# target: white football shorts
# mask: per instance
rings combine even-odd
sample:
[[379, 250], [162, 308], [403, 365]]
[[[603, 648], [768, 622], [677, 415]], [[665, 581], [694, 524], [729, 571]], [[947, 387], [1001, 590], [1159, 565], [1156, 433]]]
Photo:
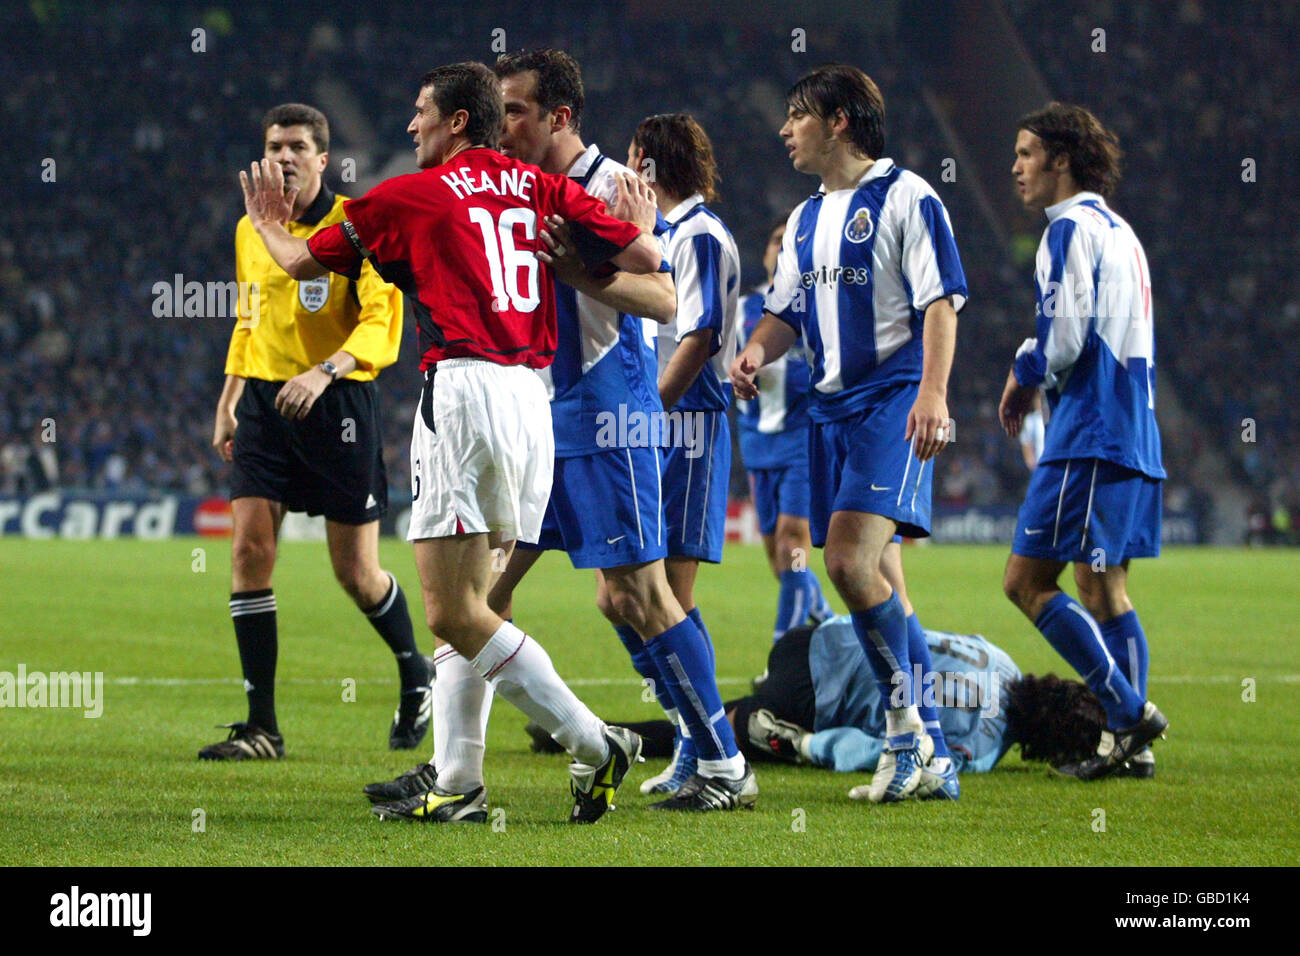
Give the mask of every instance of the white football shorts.
[[554, 444], [550, 406], [544, 384], [535, 371], [523, 366], [503, 366], [479, 359], [452, 359], [439, 362], [425, 383], [415, 417], [411, 446], [412, 504], [407, 540], [455, 536], [463, 533], [499, 532], [503, 539], [537, 543], [553, 480]]

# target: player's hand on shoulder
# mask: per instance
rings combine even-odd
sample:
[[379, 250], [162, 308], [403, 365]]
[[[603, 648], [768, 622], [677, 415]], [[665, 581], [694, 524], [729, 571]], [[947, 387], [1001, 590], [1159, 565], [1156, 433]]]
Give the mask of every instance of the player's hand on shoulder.
[[331, 376], [317, 366], [299, 374], [284, 384], [275, 399], [275, 407], [284, 417], [294, 420], [305, 418], [318, 398], [332, 382]]
[[657, 222], [657, 205], [654, 192], [648, 183], [636, 176], [620, 172], [616, 177], [617, 194], [613, 204], [609, 208], [609, 214], [614, 217], [636, 225], [648, 233], [653, 233]]
[[946, 402], [937, 392], [921, 389], [914, 404], [909, 412], [905, 440], [915, 440], [915, 453], [918, 460], [924, 462], [938, 455], [948, 443], [950, 422]]
[[294, 186], [286, 195], [283, 171], [279, 164], [265, 158], [251, 164], [248, 173], [241, 171], [239, 177], [244, 196], [246, 213], [255, 229], [267, 223], [285, 224], [290, 220], [299, 188]]

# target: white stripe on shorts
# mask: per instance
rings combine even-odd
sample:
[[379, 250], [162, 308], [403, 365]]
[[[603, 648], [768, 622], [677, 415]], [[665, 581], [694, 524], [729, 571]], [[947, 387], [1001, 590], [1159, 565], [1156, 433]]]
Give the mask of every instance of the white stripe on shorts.
[[715, 414], [712, 426], [708, 449], [706, 451], [708, 458], [708, 469], [706, 473], [706, 482], [704, 492], [705, 500], [703, 518], [699, 537], [698, 546], [702, 547], [703, 539], [707, 525], [709, 502], [709, 492], [711, 481], [712, 448], [716, 445], [716, 428], [719, 419]]
[[914, 453], [915, 449], [916, 436], [914, 435], [909, 446], [909, 453], [905, 468], [904, 474], [900, 482], [900, 487], [899, 494], [896, 501], [896, 507], [901, 507], [901, 499], [904, 493], [908, 474], [910, 470], [910, 460]]
[[1080, 551], [1086, 550], [1086, 541], [1091, 514], [1091, 510], [1093, 502], [1098, 461], [1094, 459], [1094, 464], [1091, 481], [1084, 526], [1080, 544]]
[[625, 448], [625, 452], [632, 488], [632, 501], [637, 523], [639, 547], [644, 548], [644, 542], [636, 483], [632, 459], [630, 452], [630, 448]]
[[1067, 460], [1065, 469], [1063, 475], [1060, 492], [1058, 496], [1058, 506], [1054, 528], [1054, 535], [1052, 545], [1055, 549], [1059, 536], [1059, 526], [1064, 495], [1070, 467], [1070, 462]]

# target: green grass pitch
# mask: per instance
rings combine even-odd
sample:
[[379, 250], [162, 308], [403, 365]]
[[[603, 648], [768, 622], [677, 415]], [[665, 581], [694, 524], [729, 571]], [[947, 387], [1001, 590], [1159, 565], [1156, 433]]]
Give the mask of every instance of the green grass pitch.
[[[429, 755], [388, 752], [385, 737], [397, 696], [391, 655], [333, 581], [323, 542], [284, 543], [275, 577], [281, 638], [277, 702], [289, 757], [278, 763], [211, 764], [195, 760], [198, 748], [223, 736], [213, 725], [244, 718], [244, 703], [228, 612], [229, 543], [197, 538], [157, 542], [0, 540], [0, 671], [103, 671], [104, 711], [97, 720], [68, 709], [0, 708], [0, 865], [245, 865], [886, 864], [1219, 865], [1300, 863], [1293, 761], [1300, 715], [1297, 603], [1300, 552], [1180, 549], [1135, 565], [1130, 586], [1152, 645], [1151, 695], [1171, 720], [1169, 739], [1157, 744], [1157, 779], [1080, 784], [1010, 756], [991, 774], [964, 776], [961, 803], [869, 807], [846, 799], [858, 777], [805, 768], [760, 766], [761, 796], [756, 811], [685, 818], [648, 813], [636, 785], [661, 767], [647, 763], [632, 770], [614, 812], [590, 829], [565, 824], [571, 802], [564, 759], [529, 754], [521, 714], [501, 700], [494, 707], [486, 770], [493, 825], [450, 827], [378, 822], [369, 812], [360, 785], [389, 778]], [[516, 620], [547, 647], [559, 671], [600, 715], [614, 719], [653, 719], [621, 646], [594, 609], [592, 577], [549, 554], [516, 594]], [[926, 626], [981, 633], [1008, 650], [1025, 671], [1064, 673], [1066, 666], [1000, 593], [1003, 548], [909, 547], [904, 556], [913, 598]], [[723, 697], [740, 695], [764, 661], [777, 590], [757, 547], [729, 546], [722, 566], [702, 569], [696, 594], [716, 642]], [[390, 539], [381, 552], [421, 614], [410, 546]], [[355, 680], [355, 703], [343, 700], [346, 679]]]

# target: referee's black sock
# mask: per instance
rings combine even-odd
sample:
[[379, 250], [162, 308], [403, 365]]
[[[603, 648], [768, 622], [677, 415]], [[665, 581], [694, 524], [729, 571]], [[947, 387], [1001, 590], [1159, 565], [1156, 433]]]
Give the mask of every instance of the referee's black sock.
[[278, 734], [274, 705], [274, 688], [277, 654], [276, 602], [271, 588], [232, 593], [229, 604], [238, 645], [249, 708], [248, 722], [272, 734]]
[[397, 660], [403, 693], [426, 686], [431, 678], [427, 665], [416, 644], [405, 596], [393, 575], [388, 573], [391, 584], [388, 591], [378, 604], [364, 612], [376, 630], [392, 650]]

